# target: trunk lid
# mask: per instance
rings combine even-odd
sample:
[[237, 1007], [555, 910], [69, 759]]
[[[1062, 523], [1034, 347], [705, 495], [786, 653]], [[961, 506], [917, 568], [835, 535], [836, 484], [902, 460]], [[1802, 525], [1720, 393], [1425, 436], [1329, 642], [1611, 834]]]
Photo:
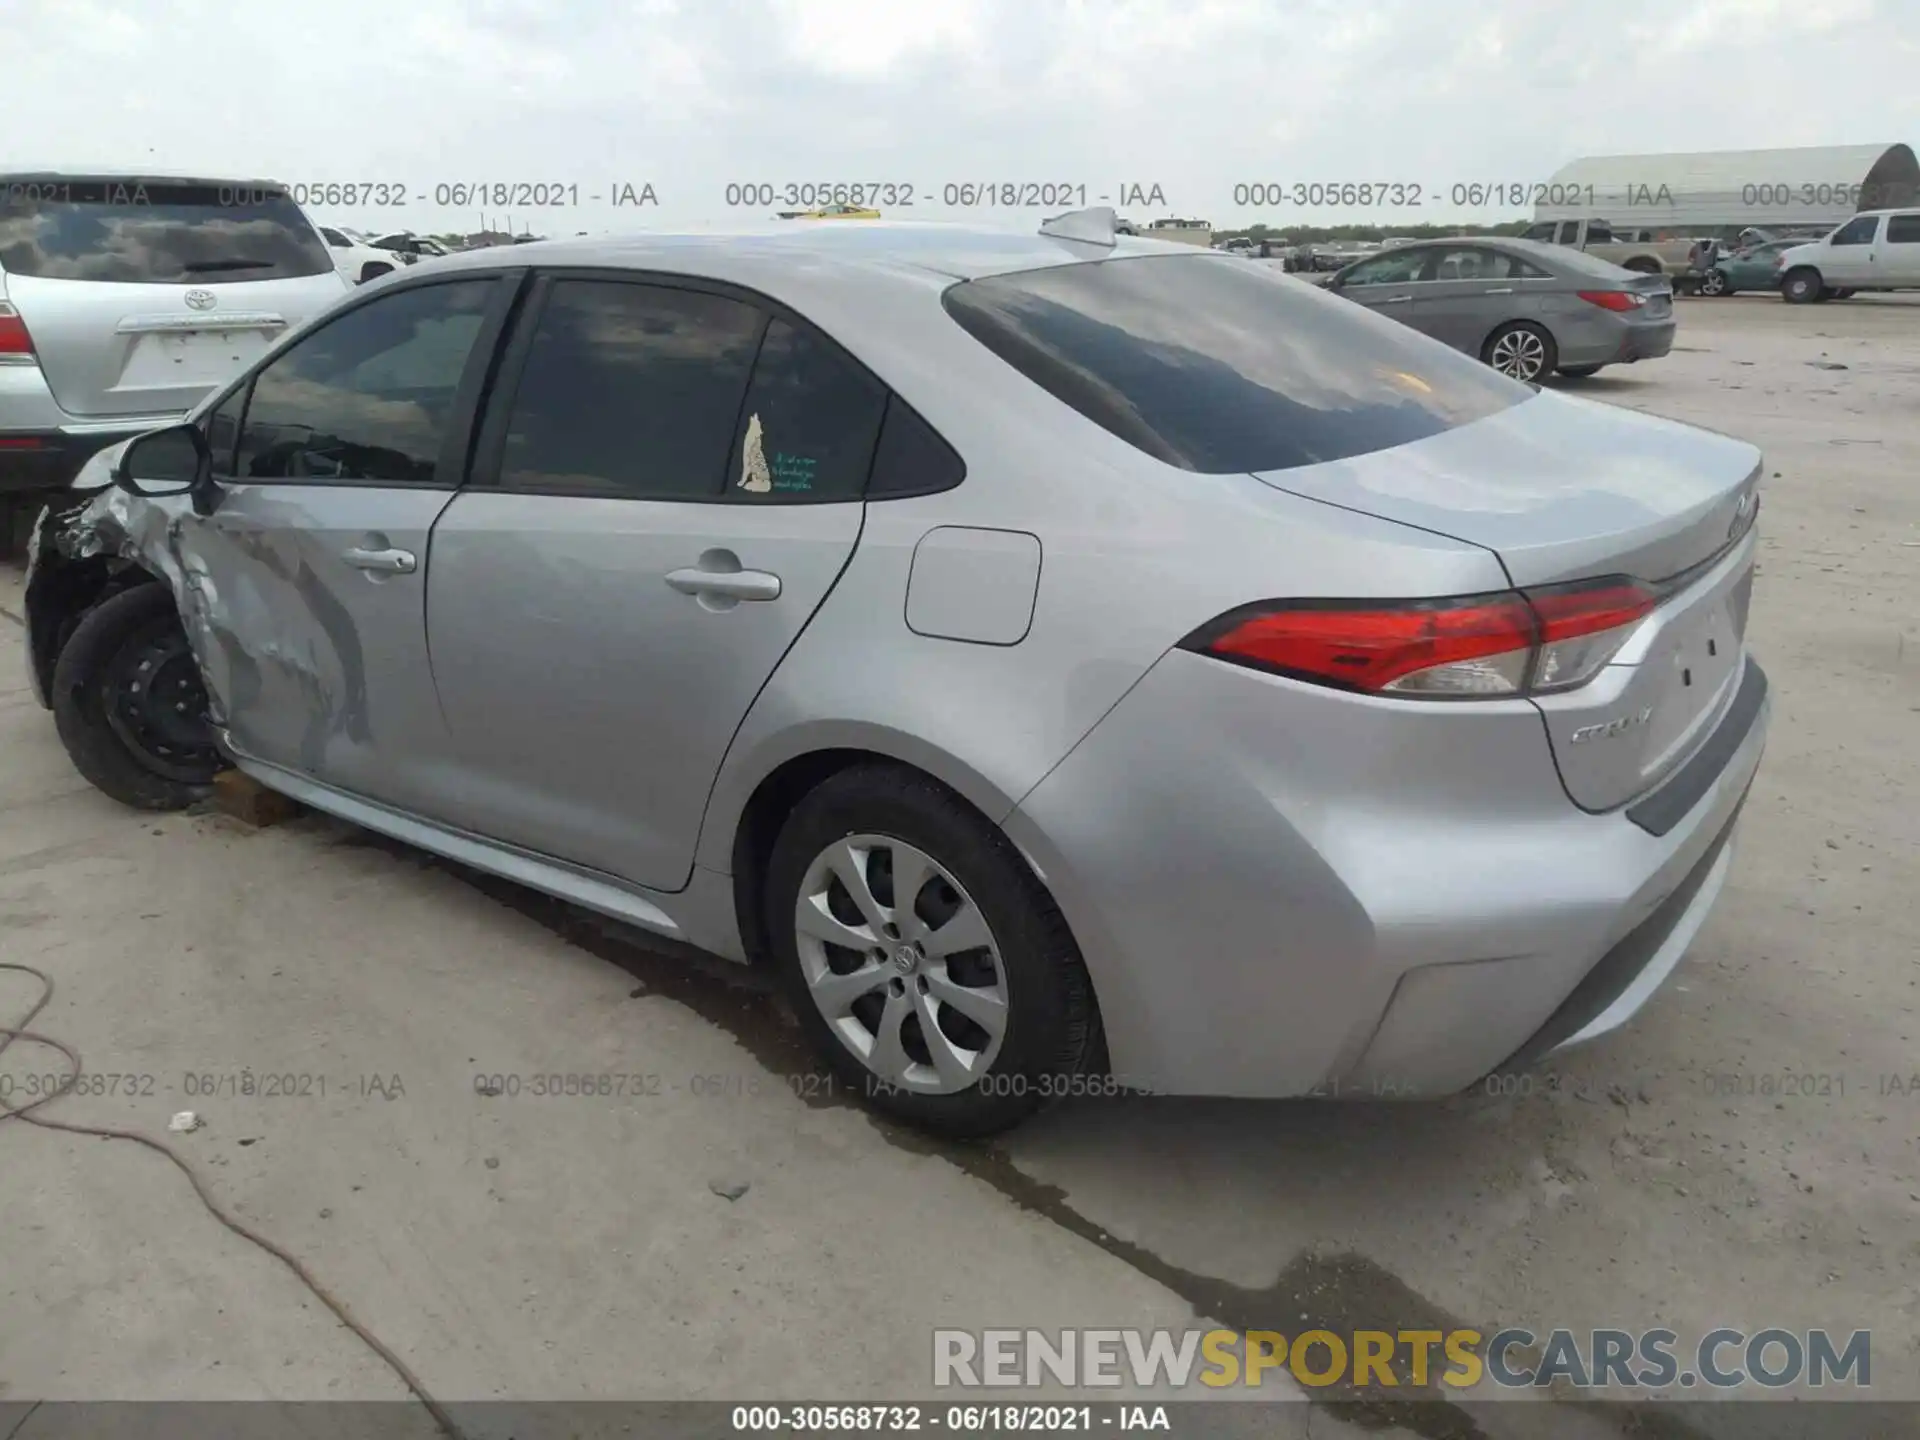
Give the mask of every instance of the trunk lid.
[[1672, 283], [1663, 275], [1658, 275], [1629, 272], [1631, 278], [1622, 284], [1621, 289], [1642, 294], [1647, 297], [1646, 303], [1639, 313], [1648, 319], [1664, 319], [1672, 317]]
[[1256, 474], [1276, 488], [1484, 546], [1498, 554], [1516, 586], [1526, 588], [1616, 573], [1656, 582], [1687, 571], [1726, 547], [1736, 511], [1759, 483], [1760, 452], [1744, 441], [1621, 408], [1542, 391], [1521, 404], [1418, 442], [1326, 464]]
[[1620, 574], [1658, 586], [1663, 599], [1596, 679], [1574, 691], [1537, 699], [1569, 798], [1590, 811], [1620, 807], [1652, 789], [1698, 747], [1729, 707], [1743, 670], [1761, 456], [1753, 446], [1694, 427], [1543, 391], [1518, 406], [1425, 440], [1344, 461], [1258, 475], [1273, 487], [1483, 546], [1497, 554], [1517, 589], [1526, 590]]
[[63, 410], [87, 419], [183, 412], [260, 355], [275, 340], [340, 298], [347, 288], [315, 229], [282, 188], [259, 182], [40, 174], [0, 176], [0, 260], [7, 296], [27, 325], [46, 384]]
[[46, 383], [63, 411], [88, 418], [183, 412], [260, 356], [273, 342], [344, 294], [343, 282], [330, 263], [325, 275], [242, 284], [225, 283], [202, 286], [117, 284], [9, 276], [7, 294], [28, 327]]

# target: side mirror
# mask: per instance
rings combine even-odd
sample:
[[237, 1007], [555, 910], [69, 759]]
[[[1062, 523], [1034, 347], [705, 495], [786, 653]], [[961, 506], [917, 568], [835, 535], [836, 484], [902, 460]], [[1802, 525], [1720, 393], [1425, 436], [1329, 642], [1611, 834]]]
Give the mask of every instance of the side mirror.
[[142, 435], [127, 445], [114, 469], [114, 482], [126, 492], [150, 498], [187, 494], [202, 490], [211, 482], [211, 453], [205, 436], [196, 424], [182, 423]]

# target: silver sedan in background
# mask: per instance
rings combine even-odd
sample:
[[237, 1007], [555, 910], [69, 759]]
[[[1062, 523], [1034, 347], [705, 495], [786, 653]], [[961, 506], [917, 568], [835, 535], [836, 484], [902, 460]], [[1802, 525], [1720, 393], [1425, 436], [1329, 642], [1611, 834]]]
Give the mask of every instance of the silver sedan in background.
[[1630, 271], [1568, 248], [1504, 237], [1466, 237], [1410, 243], [1345, 267], [1325, 287], [1476, 357], [1505, 374], [1530, 384], [1551, 373], [1583, 378], [1607, 366], [1668, 355], [1675, 331], [1671, 284], [1666, 277]]

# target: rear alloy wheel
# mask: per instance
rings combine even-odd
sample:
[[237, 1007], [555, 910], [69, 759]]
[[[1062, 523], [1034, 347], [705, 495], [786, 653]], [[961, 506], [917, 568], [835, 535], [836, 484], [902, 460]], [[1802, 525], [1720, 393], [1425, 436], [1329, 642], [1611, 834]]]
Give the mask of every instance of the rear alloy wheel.
[[1719, 297], [1730, 293], [1725, 275], [1716, 269], [1707, 272], [1701, 277], [1698, 287], [1700, 293], [1707, 296]]
[[60, 652], [53, 683], [53, 708], [59, 737], [82, 776], [112, 798], [140, 810], [178, 810], [208, 795], [214, 777], [227, 765], [216, 744], [200, 673], [166, 585], [146, 582], [103, 601], [83, 617]]
[[768, 932], [805, 1030], [841, 1085], [901, 1119], [946, 1136], [977, 1137], [1007, 1129], [1054, 1097], [1095, 1088], [1090, 1067], [1098, 1051], [1098, 1026], [1088, 977], [1064, 920], [1015, 849], [996, 828], [930, 778], [900, 766], [858, 765], [826, 780], [795, 808], [773, 849], [765, 892]]
[[1781, 294], [1786, 303], [1797, 304], [1814, 303], [1825, 298], [1826, 292], [1818, 272], [1809, 268], [1800, 268], [1789, 272], [1781, 281]]
[[1494, 331], [1483, 348], [1482, 360], [1504, 375], [1526, 383], [1534, 383], [1557, 366], [1557, 348], [1551, 335], [1541, 327], [1527, 322], [1512, 322]]

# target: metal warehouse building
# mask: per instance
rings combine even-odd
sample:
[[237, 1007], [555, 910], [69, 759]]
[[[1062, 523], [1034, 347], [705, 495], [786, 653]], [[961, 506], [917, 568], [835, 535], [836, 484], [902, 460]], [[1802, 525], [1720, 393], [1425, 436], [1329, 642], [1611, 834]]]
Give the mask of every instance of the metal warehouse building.
[[1833, 227], [1861, 210], [1920, 205], [1920, 167], [1913, 149], [1903, 143], [1850, 146], [1584, 158], [1565, 166], [1535, 192], [1535, 220], [1605, 219], [1618, 229], [1643, 227], [1696, 235], [1724, 227]]

